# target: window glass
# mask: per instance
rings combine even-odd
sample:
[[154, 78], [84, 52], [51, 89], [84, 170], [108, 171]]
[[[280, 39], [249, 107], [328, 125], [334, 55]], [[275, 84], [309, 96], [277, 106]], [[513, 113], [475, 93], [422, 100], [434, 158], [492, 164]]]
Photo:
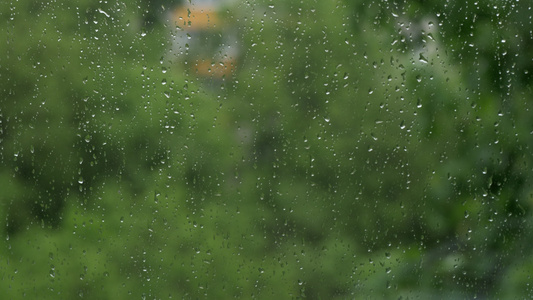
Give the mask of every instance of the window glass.
[[0, 275], [0, 289], [6, 299], [115, 299], [338, 298], [532, 298], [533, 251], [531, 247], [533, 191], [533, 116], [531, 111], [533, 59], [532, 5], [527, 1], [495, 1], [225, 0], [44, 1], [17, 0], [0, 2], [0, 96]]

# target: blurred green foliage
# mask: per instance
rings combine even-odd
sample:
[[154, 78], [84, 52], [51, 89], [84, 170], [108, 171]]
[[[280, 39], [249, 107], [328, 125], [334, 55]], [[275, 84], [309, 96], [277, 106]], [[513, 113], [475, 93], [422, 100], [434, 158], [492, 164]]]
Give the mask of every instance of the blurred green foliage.
[[0, 289], [6, 299], [32, 298], [51, 299], [209, 298], [314, 299], [353, 298], [531, 298], [533, 173], [531, 95], [531, 5], [524, 1], [469, 1], [453, 4], [446, 1], [246, 1], [231, 3], [220, 12], [239, 37], [240, 56], [236, 74], [223, 78], [203, 78], [176, 61], [171, 49], [173, 25], [162, 21], [174, 2], [155, 1], [107, 2], [58, 0], [47, 4], [25, 1], [0, 3], [1, 38], [0, 79], [0, 211], [3, 241], [0, 253]]

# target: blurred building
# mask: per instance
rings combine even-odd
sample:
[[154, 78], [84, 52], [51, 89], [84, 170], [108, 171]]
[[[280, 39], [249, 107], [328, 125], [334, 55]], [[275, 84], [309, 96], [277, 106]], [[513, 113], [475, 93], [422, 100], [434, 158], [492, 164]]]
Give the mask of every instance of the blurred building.
[[173, 40], [171, 52], [172, 59], [177, 63], [182, 64], [191, 71], [203, 77], [222, 78], [230, 75], [234, 73], [237, 67], [237, 62], [239, 53], [237, 45], [237, 28], [228, 18], [228, 1], [205, 1], [196, 0], [178, 6], [172, 10], [169, 18], [173, 26]]

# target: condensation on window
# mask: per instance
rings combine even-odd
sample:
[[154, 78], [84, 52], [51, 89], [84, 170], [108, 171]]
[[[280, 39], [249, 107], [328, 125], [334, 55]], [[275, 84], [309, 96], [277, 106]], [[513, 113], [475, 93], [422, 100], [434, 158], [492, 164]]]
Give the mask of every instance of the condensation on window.
[[372, 298], [532, 298], [533, 252], [530, 248], [533, 198], [533, 118], [530, 106], [533, 65], [531, 5], [526, 1], [385, 1], [209, 0], [58, 1], [42, 2], [22, 0], [1, 2], [0, 113], [0, 275], [0, 290], [7, 299], [36, 298], [52, 299], [285, 298], [367, 299]]

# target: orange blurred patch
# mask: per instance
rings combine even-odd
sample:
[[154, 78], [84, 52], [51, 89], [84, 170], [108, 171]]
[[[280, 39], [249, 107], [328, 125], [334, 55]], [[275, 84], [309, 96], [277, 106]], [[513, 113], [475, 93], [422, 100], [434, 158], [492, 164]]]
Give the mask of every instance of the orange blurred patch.
[[184, 7], [180, 7], [174, 11], [173, 16], [173, 20], [176, 22], [178, 26], [182, 26], [194, 30], [198, 30], [214, 28], [219, 22], [218, 16], [216, 12], [207, 7], [202, 8]]
[[236, 66], [236, 60], [232, 58], [228, 58], [223, 60], [219, 62], [214, 62], [203, 59], [197, 60], [194, 65], [195, 70], [197, 74], [202, 76], [207, 77], [221, 78], [225, 76], [228, 76], [235, 72]]

